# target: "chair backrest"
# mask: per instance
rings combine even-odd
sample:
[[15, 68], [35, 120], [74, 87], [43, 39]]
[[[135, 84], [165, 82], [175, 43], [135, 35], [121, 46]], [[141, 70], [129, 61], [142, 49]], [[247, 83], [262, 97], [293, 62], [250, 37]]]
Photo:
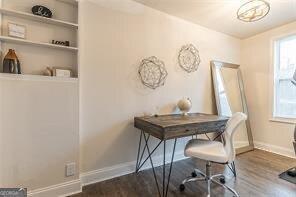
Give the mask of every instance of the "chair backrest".
[[229, 159], [228, 160], [229, 163], [233, 162], [235, 158], [235, 154], [234, 139], [234, 134], [237, 130], [238, 126], [246, 120], [247, 120], [247, 115], [243, 113], [239, 112], [237, 112], [228, 120], [224, 134], [223, 132], [224, 142], [224, 147], [228, 156]]

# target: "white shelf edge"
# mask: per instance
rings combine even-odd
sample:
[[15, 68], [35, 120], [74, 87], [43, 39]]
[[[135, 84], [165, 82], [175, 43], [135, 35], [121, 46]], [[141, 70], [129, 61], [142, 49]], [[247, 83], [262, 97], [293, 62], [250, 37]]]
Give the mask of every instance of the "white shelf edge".
[[78, 7], [78, 0], [55, 0], [57, 1], [65, 3], [70, 4], [74, 6]]
[[50, 24], [59, 25], [61, 26], [74, 28], [78, 29], [78, 24], [68, 22], [60, 20], [49, 18], [39, 16], [28, 13], [2, 8], [0, 8], [0, 13], [7, 15], [13, 16], [20, 17], [36, 21], [41, 22], [47, 23]]
[[27, 40], [23, 39], [21, 39], [5, 36], [0, 36], [0, 41], [13, 43], [22, 44], [32, 45], [37, 46], [51, 48], [59, 49], [64, 50], [74, 51], [78, 51], [78, 48], [74, 47], [70, 47], [58, 45], [51, 44], [49, 43], [45, 43], [34, 41]]
[[277, 118], [273, 117], [275, 118], [270, 118], [269, 121], [274, 122], [284, 123], [289, 124], [296, 124], [296, 119], [290, 118]]
[[39, 75], [21, 74], [14, 74], [4, 73], [0, 73], [0, 80], [12, 80], [35, 81], [45, 81], [68, 82], [74, 82], [74, 83], [78, 82], [78, 78], [69, 78], [55, 77]]

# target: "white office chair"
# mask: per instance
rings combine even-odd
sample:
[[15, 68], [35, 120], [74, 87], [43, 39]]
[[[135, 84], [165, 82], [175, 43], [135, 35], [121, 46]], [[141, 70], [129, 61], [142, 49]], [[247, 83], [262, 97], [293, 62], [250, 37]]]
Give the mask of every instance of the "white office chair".
[[[213, 182], [225, 188], [232, 192], [235, 196], [239, 196], [237, 192], [231, 188], [225, 185], [225, 178], [223, 174], [211, 175], [211, 163], [230, 164], [234, 161], [235, 157], [235, 150], [234, 146], [233, 141], [234, 134], [240, 124], [248, 118], [244, 113], [237, 112], [229, 119], [226, 125], [226, 128], [223, 134], [224, 143], [216, 141], [212, 141], [200, 139], [193, 139], [188, 142], [185, 148], [185, 156], [190, 157], [193, 159], [198, 158], [207, 161], [206, 166], [206, 172], [205, 174], [198, 169], [194, 169], [195, 173], [200, 175], [203, 177], [196, 177], [192, 176], [184, 180], [180, 186], [180, 191], [185, 191], [185, 183], [195, 181], [207, 181], [207, 196], [210, 196], [211, 187], [211, 183]], [[220, 181], [215, 180], [216, 177], [221, 178]]]

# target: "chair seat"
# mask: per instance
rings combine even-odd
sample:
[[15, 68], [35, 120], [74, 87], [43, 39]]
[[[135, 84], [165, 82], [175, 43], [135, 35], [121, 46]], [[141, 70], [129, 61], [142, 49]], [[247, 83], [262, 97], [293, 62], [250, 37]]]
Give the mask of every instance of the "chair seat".
[[201, 139], [191, 139], [187, 144], [185, 148], [185, 156], [194, 158], [198, 158], [203, 160], [215, 162], [220, 163], [227, 163], [229, 158], [222, 143], [217, 141], [212, 141]]

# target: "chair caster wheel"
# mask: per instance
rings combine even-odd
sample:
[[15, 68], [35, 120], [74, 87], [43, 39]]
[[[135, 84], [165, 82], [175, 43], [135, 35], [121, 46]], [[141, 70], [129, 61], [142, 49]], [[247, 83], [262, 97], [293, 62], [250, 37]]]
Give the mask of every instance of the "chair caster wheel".
[[192, 172], [191, 175], [194, 179], [195, 176], [196, 178], [197, 176], [196, 172]]
[[181, 192], [185, 190], [185, 185], [184, 184], [180, 184], [179, 189]]
[[221, 182], [219, 183], [225, 184], [226, 183], [224, 175], [223, 177], [220, 177], [219, 181]]

